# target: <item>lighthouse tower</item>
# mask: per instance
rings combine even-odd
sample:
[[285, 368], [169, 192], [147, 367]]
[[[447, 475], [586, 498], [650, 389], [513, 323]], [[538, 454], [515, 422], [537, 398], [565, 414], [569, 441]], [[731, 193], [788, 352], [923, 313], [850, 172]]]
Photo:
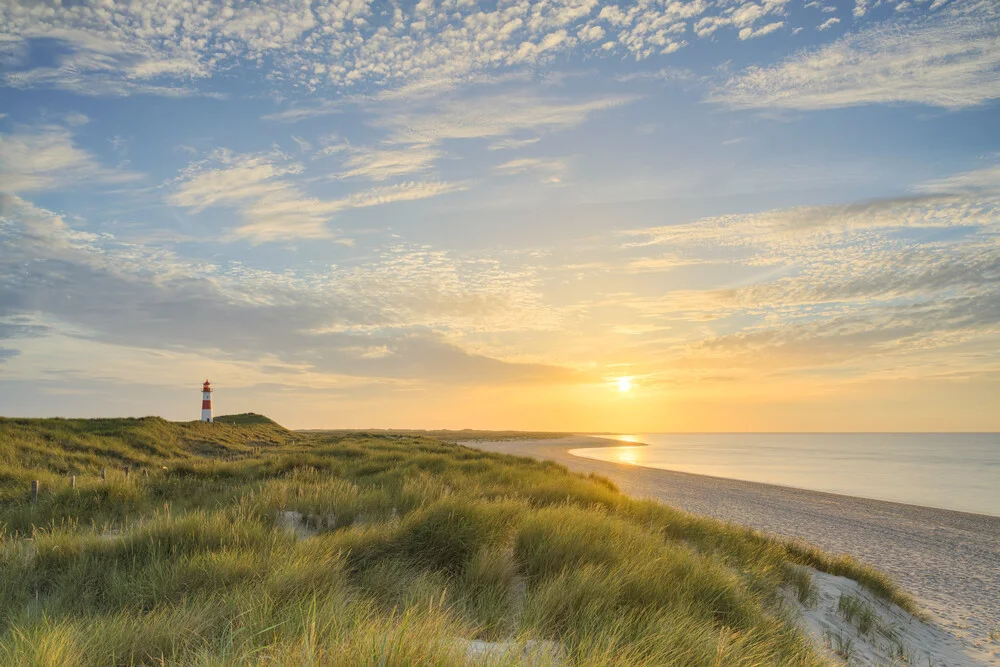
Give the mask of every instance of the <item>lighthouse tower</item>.
[[203, 395], [201, 421], [204, 422], [213, 422], [212, 406], [211, 398], [212, 388], [210, 382], [206, 379], [203, 386]]

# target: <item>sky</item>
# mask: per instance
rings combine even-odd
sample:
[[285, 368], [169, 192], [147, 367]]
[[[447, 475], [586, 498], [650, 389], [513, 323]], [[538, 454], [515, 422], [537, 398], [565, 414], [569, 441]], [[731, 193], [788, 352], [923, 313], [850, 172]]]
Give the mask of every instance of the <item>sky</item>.
[[0, 1], [0, 414], [11, 416], [144, 416], [198, 419], [203, 379], [212, 380], [216, 414], [256, 411], [296, 428], [470, 428], [599, 431], [1000, 431], [1000, 3], [992, 0], [547, 0], [376, 2], [360, 0], [199, 3], [177, 0], [49, 2]]

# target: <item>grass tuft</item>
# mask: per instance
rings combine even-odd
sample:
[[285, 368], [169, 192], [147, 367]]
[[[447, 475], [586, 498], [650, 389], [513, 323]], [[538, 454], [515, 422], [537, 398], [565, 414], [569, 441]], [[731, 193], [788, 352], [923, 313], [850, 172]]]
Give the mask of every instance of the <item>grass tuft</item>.
[[813, 607], [817, 602], [819, 598], [819, 591], [808, 570], [802, 567], [789, 564], [785, 566], [785, 576], [789, 584], [794, 592], [798, 601], [803, 605], [807, 607]]
[[846, 621], [856, 626], [861, 634], [867, 635], [879, 628], [879, 621], [877, 613], [874, 608], [860, 597], [846, 593], [841, 595], [838, 601], [838, 612]]

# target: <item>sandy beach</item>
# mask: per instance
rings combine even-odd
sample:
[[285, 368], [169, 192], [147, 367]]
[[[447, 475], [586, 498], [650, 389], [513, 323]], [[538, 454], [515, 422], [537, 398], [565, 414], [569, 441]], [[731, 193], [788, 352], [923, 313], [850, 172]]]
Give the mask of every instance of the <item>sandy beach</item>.
[[479, 441], [462, 443], [483, 450], [556, 461], [577, 472], [600, 474], [614, 481], [621, 490], [635, 497], [652, 498], [688, 511], [719, 518], [784, 536], [803, 539], [828, 551], [851, 554], [891, 574], [916, 598], [936, 623], [963, 643], [966, 654], [983, 664], [1000, 665], [1000, 641], [990, 640], [989, 633], [1000, 631], [1000, 517], [981, 515], [642, 467], [581, 458], [568, 453], [571, 449], [614, 446], [618, 442], [589, 436], [575, 436], [542, 440]]

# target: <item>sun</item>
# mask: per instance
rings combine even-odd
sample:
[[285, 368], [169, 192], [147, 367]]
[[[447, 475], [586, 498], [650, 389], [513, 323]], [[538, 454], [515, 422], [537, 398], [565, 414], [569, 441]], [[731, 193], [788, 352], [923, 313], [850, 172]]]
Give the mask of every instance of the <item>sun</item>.
[[617, 386], [619, 391], [624, 393], [629, 391], [632, 387], [631, 378], [626, 377], [622, 377], [617, 380]]

